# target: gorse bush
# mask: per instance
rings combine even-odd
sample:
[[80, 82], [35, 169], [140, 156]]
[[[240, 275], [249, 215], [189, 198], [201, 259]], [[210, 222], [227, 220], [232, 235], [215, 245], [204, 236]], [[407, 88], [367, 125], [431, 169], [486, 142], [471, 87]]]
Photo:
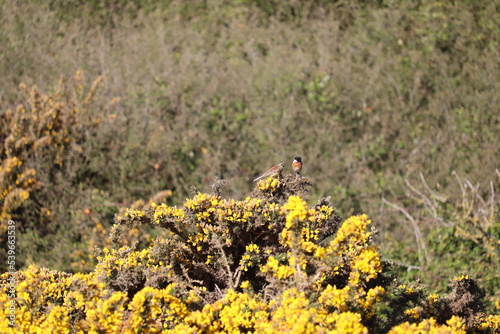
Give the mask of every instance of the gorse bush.
[[[45, 94], [35, 86], [31, 87], [21, 84], [20, 89], [24, 92], [25, 101], [14, 109], [9, 109], [1, 115], [0, 122], [2, 137], [2, 143], [0, 175], [0, 214], [3, 221], [10, 219], [22, 224], [17, 224], [18, 239], [25, 252], [17, 258], [19, 266], [37, 257], [41, 248], [48, 256], [43, 260], [50, 262], [55, 260], [61, 265], [69, 269], [85, 269], [85, 264], [92, 260], [91, 254], [93, 246], [104, 246], [99, 240], [105, 240], [102, 234], [107, 235], [105, 219], [109, 221], [118, 210], [116, 205], [101, 203], [107, 195], [95, 187], [106, 178], [88, 162], [93, 159], [93, 148], [88, 147], [92, 138], [109, 129], [112, 123], [117, 121], [117, 116], [113, 111], [120, 99], [113, 99], [107, 103], [101, 96], [104, 77], [100, 77], [90, 83], [86, 82], [82, 72], [78, 71], [71, 79], [61, 78], [54, 94]], [[64, 256], [65, 260], [61, 260], [61, 250], [72, 244], [72, 252]], [[7, 225], [2, 224], [1, 243], [5, 242], [5, 229]], [[108, 145], [104, 141], [100, 145]], [[83, 189], [82, 184], [88, 185]]]
[[[81, 71], [74, 78], [75, 82], [71, 86], [61, 80], [57, 93], [50, 95], [41, 93], [36, 86], [29, 88], [24, 84], [19, 85], [25, 95], [26, 105], [20, 105], [14, 110], [7, 110], [2, 118], [3, 141], [2, 160], [5, 166], [3, 170], [13, 172], [12, 168], [25, 166], [16, 177], [8, 179], [4, 176], [2, 193], [12, 193], [19, 189], [25, 189], [29, 193], [35, 184], [37, 189], [43, 188], [41, 196], [61, 195], [53, 184], [57, 181], [61, 182], [65, 180], [61, 175], [69, 176], [73, 173], [68, 169], [74, 164], [83, 163], [81, 144], [87, 141], [88, 134], [93, 132], [102, 120], [95, 116], [95, 111], [89, 113], [89, 108], [95, 108], [93, 96], [98, 86], [102, 84], [103, 77], [97, 79], [88, 92], [83, 91]], [[9, 194], [4, 197], [2, 217], [20, 218], [14, 214], [23, 202], [11, 203]], [[31, 199], [40, 205], [30, 208], [33, 212], [23, 213], [22, 217], [28, 221], [44, 212], [48, 217], [52, 213], [40, 203], [45, 199], [35, 198]], [[14, 183], [20, 187], [13, 187]], [[26, 194], [25, 200], [29, 198]]]
[[[309, 182], [304, 177], [291, 175], [282, 181], [271, 178], [259, 181], [255, 188], [262, 195], [241, 200], [223, 199], [220, 195], [199, 193], [179, 207], [154, 202], [143, 209], [127, 209], [123, 216], [117, 216], [111, 237], [114, 247], [101, 250], [95, 270], [88, 274], [67, 274], [32, 266], [18, 273], [2, 275], [1, 312], [8, 312], [10, 279], [16, 281], [16, 328], [9, 327], [7, 317], [0, 324], [3, 333], [47, 331], [73, 333], [94, 332], [117, 333], [239, 333], [243, 332], [272, 333], [282, 332], [305, 333], [404, 333], [421, 331], [465, 333], [469, 332], [492, 333], [500, 329], [500, 316], [486, 315], [482, 300], [485, 292], [467, 275], [452, 279], [452, 292], [446, 296], [427, 295], [420, 286], [399, 285], [389, 275], [378, 250], [372, 243], [373, 230], [369, 229], [371, 222], [366, 215], [353, 216], [343, 222], [327, 199], [322, 199], [311, 209], [298, 195], [283, 196], [284, 190], [305, 192]], [[167, 236], [154, 239], [149, 246], [139, 250], [132, 245], [120, 246], [120, 236], [127, 227], [148, 224], [167, 231]]]
[[98, 86], [102, 84], [102, 78], [97, 79], [88, 91], [83, 91], [81, 72], [78, 72], [72, 83], [61, 81], [57, 92], [52, 95], [42, 94], [37, 87], [28, 88], [25, 84], [19, 85], [24, 94], [26, 103], [18, 105], [14, 110], [9, 109], [1, 116], [2, 142], [2, 150], [0, 154], [2, 161], [1, 201], [0, 214], [3, 219], [23, 220], [23, 224], [19, 226], [25, 231], [30, 228], [36, 228], [37, 233], [42, 236], [54, 233], [60, 223], [64, 220], [58, 208], [53, 206], [54, 198], [64, 198], [64, 192], [72, 188], [71, 179], [77, 178], [73, 165], [83, 163], [83, 150], [81, 144], [87, 140], [88, 134], [93, 132], [102, 120], [91, 115], [88, 108], [96, 108], [93, 97]]

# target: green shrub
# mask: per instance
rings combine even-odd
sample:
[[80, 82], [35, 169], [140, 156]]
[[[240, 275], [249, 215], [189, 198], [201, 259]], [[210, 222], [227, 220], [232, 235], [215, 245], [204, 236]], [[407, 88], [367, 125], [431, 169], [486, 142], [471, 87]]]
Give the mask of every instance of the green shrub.
[[[446, 290], [446, 277], [452, 273], [457, 274], [473, 273], [492, 301], [500, 300], [499, 292], [497, 287], [500, 283], [500, 275], [497, 270], [493, 269], [500, 259], [499, 208], [499, 201], [496, 197], [493, 182], [490, 183], [490, 189], [482, 191], [479, 184], [474, 185], [468, 180], [461, 178], [455, 173], [461, 196], [447, 195], [430, 188], [422, 177], [424, 189], [419, 189], [407, 182], [409, 192], [406, 207], [412, 207], [413, 215], [409, 214], [409, 209], [386, 202], [402, 211], [406, 211], [406, 215], [414, 226], [415, 236], [415, 241], [419, 246], [413, 256], [401, 243], [396, 243], [387, 248], [387, 255], [412, 265], [411, 269], [420, 269], [405, 274], [406, 267], [401, 267], [399, 271], [402, 275], [414, 279], [418, 277], [434, 291], [441, 293]], [[420, 207], [419, 211], [414, 209], [415, 205]]]

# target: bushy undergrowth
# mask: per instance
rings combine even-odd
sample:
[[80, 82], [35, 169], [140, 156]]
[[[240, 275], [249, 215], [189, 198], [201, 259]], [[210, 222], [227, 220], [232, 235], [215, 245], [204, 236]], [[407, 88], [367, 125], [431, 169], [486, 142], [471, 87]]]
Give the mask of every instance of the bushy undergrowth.
[[[431, 286], [434, 291], [439, 292], [445, 291], [446, 285], [443, 279], [451, 274], [472, 273], [478, 279], [492, 301], [500, 302], [500, 273], [496, 269], [496, 265], [500, 260], [499, 201], [492, 181], [489, 186], [489, 194], [485, 196], [481, 195], [481, 184], [472, 184], [469, 180], [460, 178], [455, 172], [456, 184], [459, 190], [458, 194], [446, 194], [430, 188], [423, 177], [419, 186], [413, 185], [406, 180], [407, 190], [407, 196], [396, 203], [392, 203], [385, 200], [388, 205], [400, 211], [407, 221], [406, 227], [414, 236], [415, 242], [410, 246], [405, 246], [401, 241], [389, 240], [393, 245], [391, 254], [405, 262], [398, 267], [400, 274], [407, 277], [411, 280], [418, 278]], [[407, 264], [412, 263], [413, 267]]]
[[[176, 206], [192, 195], [193, 184], [203, 193], [209, 191], [215, 177], [230, 181], [218, 194], [241, 202], [252, 190], [251, 180], [271, 164], [301, 155], [305, 163], [303, 172], [313, 184], [309, 197], [296, 192], [311, 205], [331, 194], [331, 204], [346, 216], [366, 212], [377, 221], [378, 234], [373, 240], [408, 283], [417, 277], [428, 284], [433, 292], [444, 293], [449, 277], [465, 275], [478, 278], [488, 297], [499, 299], [499, 274], [494, 268], [500, 252], [499, 184], [498, 126], [500, 122], [498, 83], [498, 11], [494, 2], [482, 1], [226, 1], [222, 3], [206, 1], [70, 1], [0, 2], [0, 80], [2, 88], [0, 94], [0, 246], [5, 250], [6, 220], [16, 220], [18, 243], [17, 266], [23, 268], [32, 263], [69, 272], [92, 272], [97, 262], [92, 249], [111, 247], [113, 240], [108, 238], [115, 213], [125, 218], [126, 209], [139, 210], [152, 202]], [[148, 224], [115, 231], [123, 240], [138, 241], [138, 248], [145, 247], [151, 236], [167, 237], [167, 231]], [[288, 180], [279, 201], [297, 191]], [[5, 252], [0, 252], [0, 268], [5, 268]], [[262, 188], [251, 195], [261, 199]], [[426, 181], [418, 187], [422, 175]]]
[[[104, 79], [100, 77], [87, 84], [80, 70], [69, 80], [62, 78], [53, 94], [44, 94], [36, 86], [28, 87], [24, 84], [19, 85], [25, 96], [25, 103], [7, 111], [1, 116], [2, 142], [0, 177], [0, 214], [2, 221], [13, 220], [17, 223], [18, 248], [24, 248], [17, 260], [18, 267], [35, 259], [40, 265], [47, 264], [68, 268], [70, 260], [74, 269], [92, 269], [91, 249], [95, 246], [102, 246], [103, 235], [107, 234], [105, 227], [119, 209], [116, 204], [106, 202], [109, 197], [104, 190], [98, 188], [104, 177], [93, 161], [97, 143], [101, 146], [96, 150], [106, 150], [109, 144], [103, 136], [103, 131], [110, 128], [116, 120], [115, 108], [118, 98], [107, 103], [99, 97]], [[5, 245], [7, 224], [1, 224], [0, 242]], [[4, 261], [6, 255], [2, 252], [1, 257]], [[44, 256], [39, 258], [41, 248]], [[94, 142], [96, 136], [102, 140]]]
[[[271, 178], [261, 181], [255, 186], [258, 195], [241, 200], [225, 199], [216, 194], [199, 193], [178, 207], [155, 202], [141, 209], [127, 209], [123, 215], [116, 217], [111, 238], [113, 246], [101, 250], [96, 268], [89, 274], [68, 274], [33, 266], [14, 274], [3, 274], [0, 301], [2, 315], [9, 312], [10, 300], [15, 300], [16, 328], [9, 327], [7, 317], [2, 317], [0, 328], [3, 333], [32, 332], [82, 333], [245, 333], [420, 333], [424, 330], [433, 333], [494, 333], [500, 329], [500, 317], [484, 313], [484, 292], [475, 281], [466, 276], [455, 277], [451, 282], [451, 292], [446, 295], [428, 295], [419, 285], [401, 285], [389, 272], [372, 240], [375, 231], [369, 228], [371, 222], [366, 215], [354, 216], [342, 221], [328, 199], [321, 199], [310, 209], [297, 192], [306, 193], [310, 181], [300, 176], [290, 176], [281, 181]], [[166, 231], [167, 236], [154, 239], [147, 247], [139, 248], [134, 245], [122, 245], [121, 234], [128, 228], [144, 223]], [[12, 281], [15, 288], [15, 299], [8, 298]]]

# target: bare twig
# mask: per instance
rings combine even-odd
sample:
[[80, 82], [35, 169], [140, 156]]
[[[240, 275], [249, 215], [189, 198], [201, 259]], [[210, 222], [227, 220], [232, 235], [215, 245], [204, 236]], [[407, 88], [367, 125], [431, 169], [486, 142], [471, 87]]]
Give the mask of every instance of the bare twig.
[[193, 289], [198, 286], [203, 286], [203, 281], [193, 279], [189, 276], [188, 271], [185, 267], [184, 265], [180, 265], [181, 270], [182, 274], [182, 277], [184, 277], [185, 281], [183, 282]]
[[411, 265], [398, 261], [390, 259], [383, 260], [391, 265], [395, 265], [407, 268], [407, 271], [414, 270], [419, 270], [419, 271], [423, 270], [423, 268], [419, 266]]
[[428, 197], [419, 190], [412, 185], [411, 184], [407, 179], [404, 179], [405, 184], [415, 193], [419, 196], [420, 196], [423, 201], [426, 205], [425, 206], [427, 209], [431, 211], [432, 216], [436, 218], [438, 217], [437, 212], [434, 205], [432, 203]]
[[382, 200], [384, 203], [399, 211], [405, 215], [411, 223], [413, 227], [415, 236], [419, 250], [419, 262], [426, 264], [426, 265], [430, 263], [430, 259], [426, 245], [421, 233], [420, 229], [416, 220], [408, 213], [406, 209], [388, 201], [383, 197]]
[[440, 194], [432, 190], [428, 185], [422, 173], [419, 174], [422, 182], [426, 189], [438, 200], [442, 202], [446, 202], [447, 200], [446, 196]]
[[219, 238], [215, 238], [214, 241], [215, 242], [215, 246], [220, 253], [223, 264], [226, 270], [226, 276], [228, 277], [229, 283], [228, 281], [229, 288], [233, 289], [237, 287], [236, 285], [235, 287], [235, 281], [232, 279], [236, 276], [235, 275], [231, 270], [229, 260], [227, 257]]
[[220, 297], [221, 298], [225, 297], [224, 296], [221, 290], [217, 284], [215, 284], [215, 288], [217, 291]]
[[[489, 229], [493, 223], [495, 215], [495, 202], [494, 197], [495, 199], [495, 193], [494, 186], [492, 181], [490, 181], [491, 194], [490, 203], [490, 217], [489, 215], [488, 220], [490, 223], [488, 226]], [[498, 173], [498, 170], [497, 171]]]
[[[453, 171], [452, 174], [453, 175], [457, 178], [459, 185], [461, 189], [462, 194], [465, 194], [466, 192], [466, 190], [457, 172], [455, 171]], [[466, 200], [463, 195], [462, 198], [462, 204], [465, 208], [467, 205]]]
[[217, 178], [219, 177], [214, 177], [213, 182], [213, 183], [211, 186], [213, 195], [220, 196], [221, 194], [221, 188], [225, 185], [229, 183], [229, 181], [221, 179]]

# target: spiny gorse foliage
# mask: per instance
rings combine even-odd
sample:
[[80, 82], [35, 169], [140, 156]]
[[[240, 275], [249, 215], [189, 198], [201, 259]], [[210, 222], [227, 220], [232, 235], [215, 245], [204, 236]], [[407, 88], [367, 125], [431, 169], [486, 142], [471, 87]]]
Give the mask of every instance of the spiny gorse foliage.
[[[1, 333], [33, 332], [90, 333], [282, 333], [418, 333], [424, 330], [433, 333], [492, 333], [500, 329], [500, 317], [486, 314], [482, 302], [484, 291], [468, 276], [454, 277], [450, 295], [427, 295], [419, 285], [400, 285], [395, 278], [390, 278], [377, 247], [372, 244], [374, 230], [369, 228], [372, 223], [366, 215], [353, 216], [342, 221], [328, 199], [322, 199], [312, 208], [296, 193], [305, 190], [309, 182], [306, 178], [290, 176], [281, 181], [271, 178], [258, 182], [253, 196], [240, 201], [223, 198], [216, 194], [199, 193], [185, 201], [182, 206], [170, 206], [163, 203], [153, 203], [141, 209], [129, 209], [115, 219], [111, 240], [114, 246], [100, 251], [96, 268], [89, 274], [69, 274], [32, 266], [15, 274], [3, 274], [0, 301], [3, 313], [7, 312], [9, 279], [16, 279], [16, 328], [9, 327], [5, 316], [0, 323]], [[120, 246], [122, 233], [130, 226], [148, 224], [165, 231], [167, 236], [153, 239], [149, 246], [141, 249], [128, 245]]]

